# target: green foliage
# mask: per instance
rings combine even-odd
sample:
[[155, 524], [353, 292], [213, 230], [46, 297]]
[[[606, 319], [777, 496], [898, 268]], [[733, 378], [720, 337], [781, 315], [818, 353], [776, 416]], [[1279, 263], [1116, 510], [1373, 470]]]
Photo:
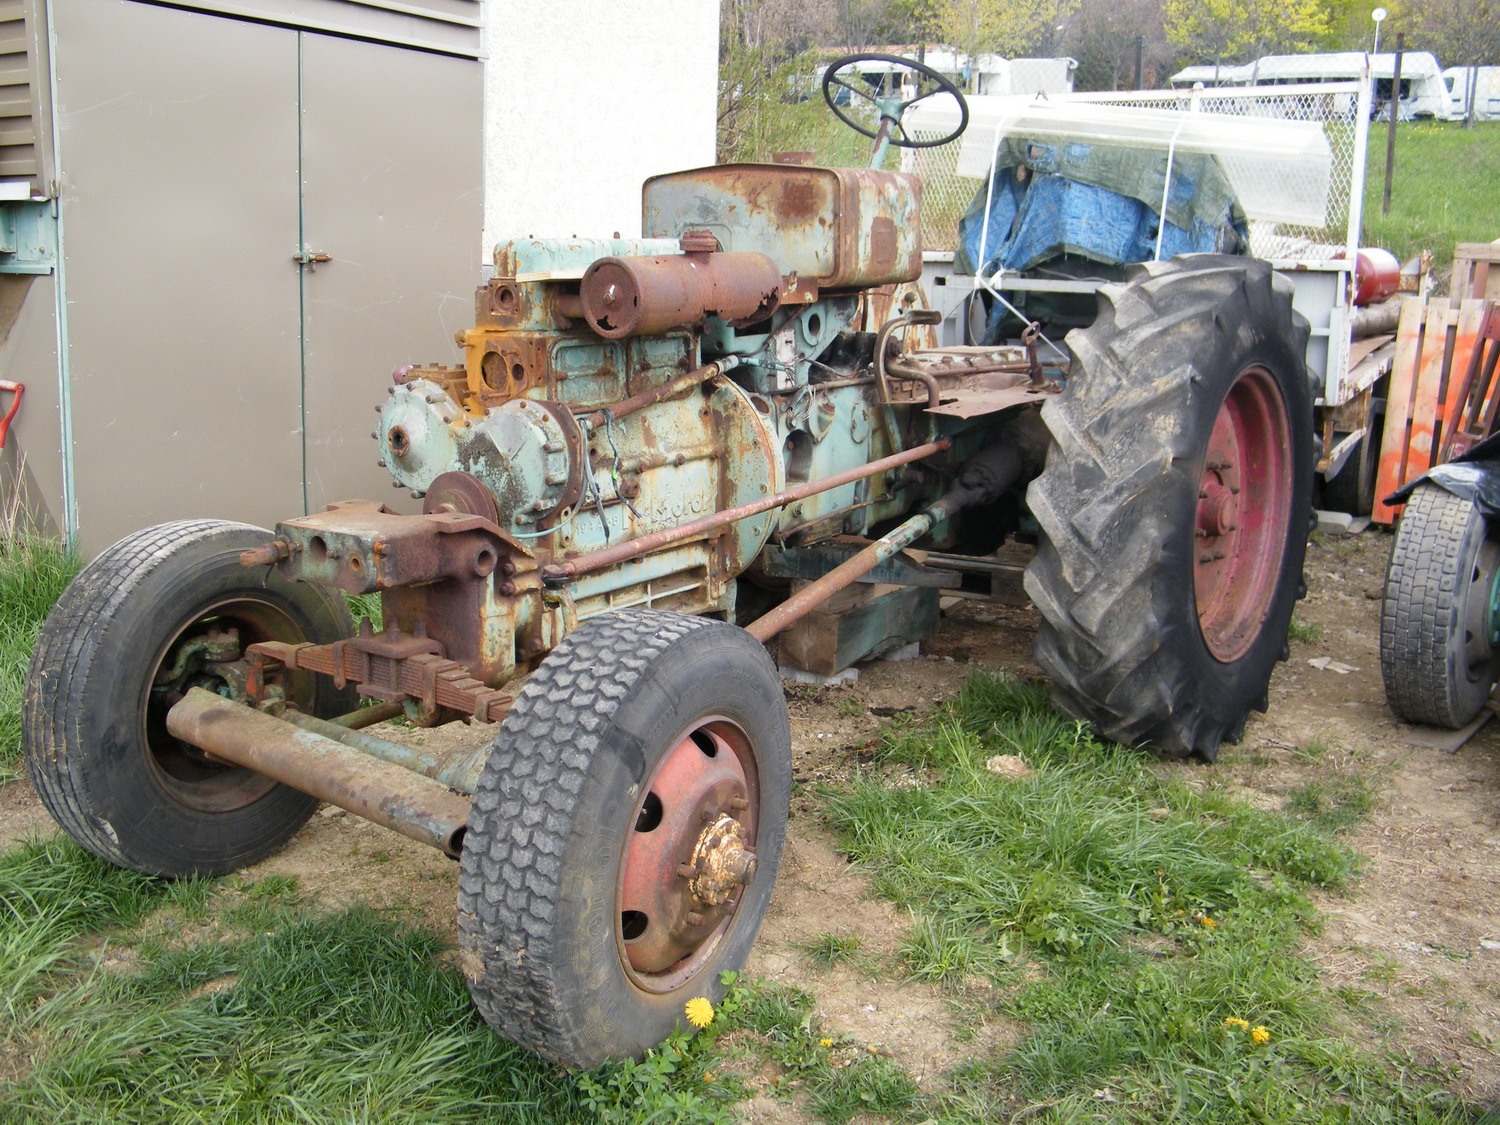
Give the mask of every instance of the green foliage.
[[1314, 49], [1331, 27], [1326, 5], [1320, 0], [1162, 0], [1163, 23], [1168, 42], [1187, 51], [1195, 61], [1244, 62], [1269, 54], [1302, 52]]
[[20, 754], [21, 706], [27, 670], [33, 649], [45, 617], [77, 571], [80, 562], [75, 554], [53, 541], [24, 534], [0, 539], [0, 778], [13, 767]]
[[1042, 49], [1050, 40], [1051, 30], [1062, 16], [1065, 7], [1057, 0], [925, 0], [924, 14], [927, 27], [935, 40], [953, 47], [962, 56], [971, 57], [990, 52], [1010, 57], [1023, 56]]

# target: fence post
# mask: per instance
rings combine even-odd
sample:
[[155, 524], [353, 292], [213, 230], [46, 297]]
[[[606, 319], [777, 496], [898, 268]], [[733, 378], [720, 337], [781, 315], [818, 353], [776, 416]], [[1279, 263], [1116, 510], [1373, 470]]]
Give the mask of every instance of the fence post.
[[1396, 134], [1396, 125], [1399, 117], [1400, 83], [1404, 45], [1404, 33], [1398, 33], [1394, 61], [1393, 76], [1390, 94], [1386, 164], [1382, 208], [1382, 214], [1389, 214], [1392, 195], [1392, 183]]

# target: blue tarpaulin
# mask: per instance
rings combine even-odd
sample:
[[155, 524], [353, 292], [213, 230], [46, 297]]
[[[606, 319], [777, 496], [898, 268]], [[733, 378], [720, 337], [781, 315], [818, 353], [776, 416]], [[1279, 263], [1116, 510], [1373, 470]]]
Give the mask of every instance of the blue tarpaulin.
[[[1067, 254], [1110, 265], [1149, 260], [1157, 255], [1158, 215], [1168, 168], [1168, 152], [1072, 142], [1057, 144], [1007, 137], [998, 148], [993, 173], [993, 191], [982, 187], [960, 221], [954, 271], [973, 274], [983, 251], [985, 272], [1000, 268], [1022, 271]], [[1211, 155], [1178, 153], [1171, 161], [1172, 175], [1160, 257], [1192, 252], [1238, 253], [1248, 243], [1245, 218], [1224, 175]]]

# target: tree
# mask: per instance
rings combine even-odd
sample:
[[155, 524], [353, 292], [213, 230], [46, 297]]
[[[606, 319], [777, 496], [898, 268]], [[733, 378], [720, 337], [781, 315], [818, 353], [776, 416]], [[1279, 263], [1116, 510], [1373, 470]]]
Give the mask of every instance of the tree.
[[1330, 29], [1329, 11], [1323, 0], [1164, 0], [1163, 13], [1167, 41], [1203, 60], [1212, 59], [1215, 64], [1251, 60], [1268, 54], [1293, 53], [1313, 50]]
[[[1427, 0], [1414, 14], [1414, 31], [1408, 33], [1408, 41], [1413, 48], [1433, 51], [1445, 66], [1475, 67], [1500, 63], [1500, 0]], [[1467, 84], [1469, 96], [1463, 108], [1466, 124], [1474, 124], [1475, 75], [1471, 73]]]
[[951, 47], [960, 55], [972, 61], [978, 54], [995, 53], [1009, 57], [1024, 56], [1053, 41], [1054, 28], [1062, 21], [1068, 10], [1063, 0], [929, 0], [926, 11], [928, 29], [933, 37]]
[[1171, 61], [1173, 53], [1166, 43], [1162, 21], [1161, 0], [1080, 0], [1070, 21], [1065, 50], [1079, 61], [1075, 82], [1077, 88], [1111, 90], [1129, 88], [1134, 84], [1138, 42], [1143, 68], [1148, 75], [1159, 73]]

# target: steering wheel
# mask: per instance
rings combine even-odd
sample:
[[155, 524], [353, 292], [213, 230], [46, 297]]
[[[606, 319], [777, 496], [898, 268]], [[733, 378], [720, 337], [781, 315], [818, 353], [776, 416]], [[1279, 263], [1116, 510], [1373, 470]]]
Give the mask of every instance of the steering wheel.
[[[955, 84], [940, 73], [924, 65], [902, 57], [877, 53], [859, 53], [842, 57], [830, 64], [823, 76], [822, 94], [829, 107], [840, 120], [860, 134], [879, 140], [888, 138], [890, 143], [907, 148], [935, 147], [952, 141], [963, 133], [968, 123], [969, 113], [965, 98]], [[913, 105], [928, 98], [947, 94], [957, 102], [960, 114], [959, 125], [950, 133], [935, 140], [919, 140], [907, 134], [901, 123], [902, 115]], [[867, 61], [894, 64], [890, 74], [903, 70], [915, 73], [917, 94], [905, 100], [877, 97], [852, 65]], [[848, 91], [843, 102], [852, 107], [856, 98], [873, 104], [882, 119], [878, 130], [852, 116], [840, 104], [839, 91]]]

